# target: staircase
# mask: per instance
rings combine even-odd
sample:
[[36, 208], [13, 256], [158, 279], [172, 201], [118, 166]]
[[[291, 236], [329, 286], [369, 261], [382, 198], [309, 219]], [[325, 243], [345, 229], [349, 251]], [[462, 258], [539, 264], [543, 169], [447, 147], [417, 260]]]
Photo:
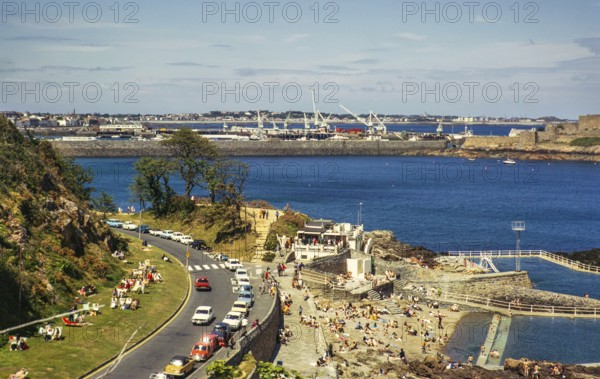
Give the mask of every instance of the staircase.
[[367, 298], [373, 300], [382, 300], [381, 295], [375, 290], [372, 289], [367, 292]]
[[251, 262], [255, 263], [262, 262], [263, 255], [267, 252], [264, 247], [271, 225], [276, 219], [275, 214], [276, 210], [269, 210], [269, 217], [265, 219], [261, 218], [261, 209], [255, 208], [247, 208], [247, 221], [252, 224], [252, 229], [256, 231], [257, 235], [254, 247], [255, 252]]
[[385, 307], [389, 312], [389, 313], [393, 315], [402, 314], [404, 313], [397, 305], [395, 301], [391, 300], [388, 300], [383, 303], [385, 306]]

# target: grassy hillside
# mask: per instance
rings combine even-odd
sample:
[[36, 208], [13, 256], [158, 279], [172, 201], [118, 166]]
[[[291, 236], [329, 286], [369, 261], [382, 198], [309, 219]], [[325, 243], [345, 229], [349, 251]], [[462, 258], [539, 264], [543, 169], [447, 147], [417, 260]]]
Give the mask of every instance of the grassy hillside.
[[36, 319], [43, 315], [65, 311], [71, 304], [79, 287], [91, 283], [98, 287], [109, 286], [122, 276], [122, 270], [108, 252], [125, 247], [124, 242], [115, 236], [89, 211], [88, 200], [90, 190], [86, 186], [92, 178], [86, 171], [57, 155], [49, 143], [37, 141], [29, 136], [22, 135], [4, 116], [0, 116], [0, 166], [2, 170], [0, 177], [0, 289], [0, 303], [5, 311], [0, 312], [0, 329]]

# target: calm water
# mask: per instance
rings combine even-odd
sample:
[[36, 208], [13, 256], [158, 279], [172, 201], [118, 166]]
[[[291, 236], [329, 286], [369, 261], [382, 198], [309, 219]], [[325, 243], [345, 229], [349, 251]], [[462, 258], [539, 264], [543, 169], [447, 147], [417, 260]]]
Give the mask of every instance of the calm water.
[[[436, 251], [475, 249], [500, 249], [515, 248], [515, 237], [510, 227], [512, 220], [525, 220], [527, 229], [521, 236], [521, 248], [526, 249], [544, 249], [550, 251], [576, 251], [600, 246], [600, 165], [578, 162], [521, 162], [515, 166], [506, 166], [496, 160], [480, 159], [473, 161], [451, 158], [375, 157], [325, 157], [295, 158], [243, 158], [251, 167], [247, 188], [248, 199], [264, 199], [279, 207], [284, 207], [286, 203], [314, 218], [324, 218], [356, 223], [360, 209], [366, 230], [387, 229], [394, 231], [398, 238], [409, 243], [426, 246]], [[119, 206], [137, 205], [131, 198], [129, 187], [134, 175], [133, 168], [134, 159], [87, 159], [77, 159], [83, 166], [90, 167], [96, 174], [95, 188], [110, 192]], [[182, 181], [174, 179], [172, 183], [178, 190], [182, 189]], [[205, 195], [200, 190], [196, 195]]]
[[[400, 240], [429, 247], [437, 251], [463, 249], [507, 249], [515, 247], [515, 237], [509, 225], [514, 220], [525, 220], [527, 229], [521, 236], [521, 248], [526, 249], [542, 249], [550, 251], [577, 251], [600, 246], [600, 165], [580, 162], [522, 162], [511, 168], [495, 160], [481, 159], [474, 161], [453, 158], [377, 157], [325, 157], [295, 158], [243, 158], [252, 167], [247, 189], [248, 199], [264, 199], [281, 209], [286, 203], [314, 218], [329, 218], [337, 221], [356, 222], [360, 211], [366, 230], [383, 229], [392, 230]], [[600, 336], [600, 324], [592, 320], [581, 320], [515, 317], [505, 356], [553, 359], [565, 362], [600, 362], [600, 349], [596, 346]], [[536, 288], [581, 296], [585, 292], [600, 300], [600, 276], [579, 273], [536, 259], [524, 259], [521, 267], [528, 271]], [[96, 173], [95, 188], [112, 195], [119, 206], [138, 205], [131, 198], [129, 191], [135, 159], [87, 159], [77, 159], [84, 166], [89, 167]], [[476, 354], [483, 341], [489, 316], [475, 315], [473, 320], [464, 321], [483, 325], [472, 332], [454, 336], [449, 346], [449, 355], [458, 360], [465, 360], [469, 352]], [[496, 265], [503, 271], [514, 269], [514, 259], [496, 259]], [[176, 189], [182, 191], [182, 181], [172, 180]]]

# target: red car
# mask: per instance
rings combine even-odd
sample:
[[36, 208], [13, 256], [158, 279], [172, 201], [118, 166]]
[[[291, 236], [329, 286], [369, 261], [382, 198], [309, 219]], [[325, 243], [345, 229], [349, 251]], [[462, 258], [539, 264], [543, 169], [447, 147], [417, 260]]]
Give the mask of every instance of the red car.
[[208, 342], [198, 342], [194, 344], [190, 356], [194, 361], [205, 361], [211, 358], [214, 352], [213, 346]]
[[198, 276], [195, 280], [195, 286], [196, 290], [206, 290], [210, 291], [211, 289], [211, 287], [208, 278], [204, 276]]

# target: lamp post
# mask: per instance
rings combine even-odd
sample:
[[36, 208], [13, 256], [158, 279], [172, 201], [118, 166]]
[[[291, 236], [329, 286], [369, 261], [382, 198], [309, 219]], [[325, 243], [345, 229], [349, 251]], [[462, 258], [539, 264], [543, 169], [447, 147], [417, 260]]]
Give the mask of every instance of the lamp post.
[[360, 201], [359, 205], [358, 220], [357, 225], [361, 225], [362, 219], [362, 207], [363, 203], [361, 202]]
[[25, 228], [22, 226], [20, 227], [21, 231], [21, 236], [19, 242], [19, 284], [18, 305], [18, 309], [19, 313], [21, 312], [22, 296], [22, 281], [23, 259], [23, 245], [25, 244], [27, 232]]
[[521, 272], [521, 261], [520, 238], [520, 233], [521, 231], [525, 231], [525, 222], [523, 221], [513, 221], [511, 225], [513, 231], [515, 231], [516, 235], [516, 246], [515, 267], [515, 271], [519, 272], [520, 270]]
[[140, 241], [142, 240], [141, 235], [142, 220], [142, 216], [143, 208], [145, 204], [142, 198], [140, 198], [140, 209], [139, 218], [138, 233], [138, 237]]

